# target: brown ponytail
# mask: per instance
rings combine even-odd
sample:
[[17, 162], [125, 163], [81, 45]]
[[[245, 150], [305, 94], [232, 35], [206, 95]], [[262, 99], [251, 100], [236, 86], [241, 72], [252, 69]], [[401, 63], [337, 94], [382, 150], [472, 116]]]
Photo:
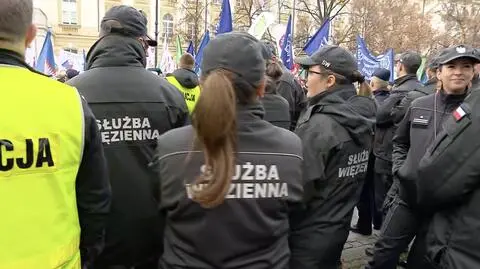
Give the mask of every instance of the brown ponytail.
[[236, 96], [234, 86], [231, 80], [231, 75], [228, 71], [222, 70], [214, 70], [207, 75], [201, 82], [202, 93], [199, 98], [195, 108], [192, 114], [192, 125], [196, 132], [195, 146], [203, 150], [205, 155], [205, 164], [208, 169], [198, 177], [195, 183], [200, 188], [193, 188], [193, 200], [197, 202], [203, 207], [210, 208], [220, 205], [228, 192], [235, 169], [235, 156], [237, 141], [236, 118]]

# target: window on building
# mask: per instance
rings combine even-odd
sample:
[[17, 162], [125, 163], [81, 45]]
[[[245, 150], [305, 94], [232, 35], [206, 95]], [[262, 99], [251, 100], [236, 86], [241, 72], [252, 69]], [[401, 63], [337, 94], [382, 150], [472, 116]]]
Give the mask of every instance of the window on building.
[[163, 17], [163, 37], [169, 39], [173, 36], [173, 17], [172, 15], [167, 13]]
[[187, 35], [190, 40], [194, 40], [195, 38], [196, 26], [195, 22], [188, 22], [187, 27]]
[[74, 25], [78, 24], [77, 4], [77, 0], [63, 0], [62, 3], [62, 20], [63, 24], [69, 24]]
[[212, 3], [216, 5], [221, 5], [222, 1], [223, 0], [212, 0]]
[[236, 0], [235, 2], [235, 6], [238, 7], [242, 7], [243, 1], [241, 0]]

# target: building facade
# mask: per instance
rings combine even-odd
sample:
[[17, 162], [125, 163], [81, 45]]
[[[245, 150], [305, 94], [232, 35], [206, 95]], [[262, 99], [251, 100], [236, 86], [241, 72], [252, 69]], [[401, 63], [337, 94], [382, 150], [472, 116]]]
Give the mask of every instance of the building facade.
[[[99, 37], [99, 26], [106, 11], [114, 6], [123, 4], [130, 5], [145, 12], [149, 23], [149, 35], [154, 37], [157, 29], [159, 46], [157, 54], [161, 57], [165, 42], [171, 54], [175, 54], [175, 41], [177, 35], [181, 37], [182, 45], [186, 48], [188, 41], [192, 40], [198, 45], [206, 29], [210, 30], [212, 37], [220, 16], [222, 0], [38, 0], [34, 0], [34, 22], [39, 30], [33, 46], [37, 55], [40, 51], [47, 31], [52, 32], [55, 55], [59, 54], [61, 50], [76, 53], [81, 53], [88, 50]], [[235, 30], [247, 30], [255, 18], [263, 11], [271, 11], [278, 19], [278, 23], [285, 24], [290, 12], [286, 8], [286, 0], [230, 0]], [[158, 15], [158, 24], [156, 28], [155, 22]], [[154, 10], [158, 1], [158, 11]]]

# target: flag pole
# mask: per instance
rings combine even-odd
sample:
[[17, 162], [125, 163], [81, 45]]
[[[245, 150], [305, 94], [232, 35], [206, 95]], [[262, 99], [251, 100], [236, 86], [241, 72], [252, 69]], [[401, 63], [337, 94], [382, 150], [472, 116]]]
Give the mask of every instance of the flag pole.
[[291, 27], [292, 43], [293, 46], [294, 33], [295, 25], [295, 17], [296, 11], [295, 13], [296, 7], [295, 9], [296, 5], [296, 0], [293, 0], [292, 15], [292, 23]]
[[206, 32], [208, 28], [207, 18], [208, 14], [208, 0], [205, 0], [205, 19], [204, 32]]
[[[158, 44], [158, 38], [159, 34], [158, 27], [158, 19], [159, 13], [158, 15], [159, 4], [159, 0], [155, 0], [155, 42], [156, 40]], [[157, 64], [158, 62], [158, 45], [153, 49], [155, 49], [154, 62], [154, 64], [155, 68], [158, 68]]]

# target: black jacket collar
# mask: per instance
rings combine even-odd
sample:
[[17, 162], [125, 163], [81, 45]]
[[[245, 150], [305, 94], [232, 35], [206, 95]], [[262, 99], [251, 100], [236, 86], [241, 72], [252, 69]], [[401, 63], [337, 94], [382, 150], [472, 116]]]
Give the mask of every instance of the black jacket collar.
[[32, 72], [45, 76], [47, 75], [37, 71], [25, 62], [23, 56], [16, 52], [9, 50], [0, 48], [0, 64], [7, 65], [15, 66], [25, 68]]
[[92, 46], [87, 55], [86, 66], [87, 70], [98, 67], [117, 67], [121, 66], [144, 67], [146, 66], [146, 56], [143, 48], [139, 41], [134, 38], [123, 36], [116, 34], [110, 34], [101, 38]]
[[403, 84], [408, 81], [413, 80], [417, 81], [417, 78], [415, 74], [408, 74], [406, 75], [396, 79], [394, 82], [394, 86], [398, 87], [399, 86]]

